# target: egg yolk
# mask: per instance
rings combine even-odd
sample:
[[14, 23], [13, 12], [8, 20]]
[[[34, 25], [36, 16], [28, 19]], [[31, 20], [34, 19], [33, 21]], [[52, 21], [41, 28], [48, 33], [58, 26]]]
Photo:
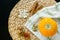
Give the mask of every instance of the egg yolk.
[[56, 21], [50, 18], [43, 18], [43, 19], [39, 21], [38, 25], [38, 29], [41, 34], [47, 37], [52, 36], [57, 32], [57, 25]]

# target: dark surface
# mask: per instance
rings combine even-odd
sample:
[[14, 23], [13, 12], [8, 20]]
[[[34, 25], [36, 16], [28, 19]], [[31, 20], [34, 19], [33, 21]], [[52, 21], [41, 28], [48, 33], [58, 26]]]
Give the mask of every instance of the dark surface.
[[1, 35], [0, 33], [1, 37], [0, 40], [12, 40], [9, 34], [8, 29], [8, 19], [10, 12], [14, 6], [19, 0], [0, 0], [0, 31]]
[[[8, 29], [8, 20], [10, 12], [14, 6], [19, 0], [0, 0], [0, 37], [1, 35], [0, 40], [12, 40], [12, 39], [9, 34]], [[59, 2], [59, 0], [55, 0], [58, 2]]]

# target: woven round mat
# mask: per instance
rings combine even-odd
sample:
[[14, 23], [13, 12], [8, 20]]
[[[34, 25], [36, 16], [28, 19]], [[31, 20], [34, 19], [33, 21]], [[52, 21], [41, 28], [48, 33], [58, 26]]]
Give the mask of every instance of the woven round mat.
[[[39, 38], [38, 38], [25, 27], [24, 25], [26, 22], [28, 18], [33, 15], [34, 14], [29, 13], [29, 17], [28, 17], [26, 18], [20, 18], [18, 17], [19, 13], [20, 8], [21, 9], [25, 9], [29, 10], [33, 9], [31, 8], [36, 4], [32, 2], [36, 0], [20, 0], [15, 6], [11, 12], [9, 17], [8, 24], [8, 29], [11, 36], [13, 40], [39, 40]], [[56, 3], [55, 0], [37, 0], [37, 1], [39, 5], [43, 5], [43, 7], [52, 5]], [[26, 32], [30, 33], [30, 39], [26, 39], [25, 37], [19, 35], [20, 30], [21, 32], [20, 28], [23, 28], [25, 31]]]

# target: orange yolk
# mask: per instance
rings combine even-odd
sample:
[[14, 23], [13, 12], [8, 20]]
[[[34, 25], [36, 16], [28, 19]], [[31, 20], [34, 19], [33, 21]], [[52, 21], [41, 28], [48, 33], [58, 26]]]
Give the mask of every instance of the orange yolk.
[[39, 21], [38, 25], [38, 29], [41, 34], [47, 37], [52, 36], [57, 32], [57, 25], [56, 21], [50, 18], [43, 18], [43, 19]]

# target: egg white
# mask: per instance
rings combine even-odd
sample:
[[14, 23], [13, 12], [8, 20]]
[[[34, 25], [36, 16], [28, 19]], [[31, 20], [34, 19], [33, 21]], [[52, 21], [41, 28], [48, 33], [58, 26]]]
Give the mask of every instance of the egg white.
[[[27, 21], [25, 25], [34, 35], [36, 35], [40, 40], [49, 40], [48, 37], [46, 37], [39, 32], [39, 30], [38, 30], [35, 32], [32, 30], [32, 28], [34, 24], [38, 24], [39, 21], [40, 21], [40, 17], [44, 18], [44, 17], [53, 18], [54, 20], [56, 20], [57, 26], [58, 27], [58, 30], [57, 33], [51, 37], [50, 37], [51, 40], [60, 40], [60, 20], [57, 19], [60, 18], [60, 11], [59, 11], [55, 8], [56, 7], [56, 5], [53, 5], [53, 6], [47, 7], [42, 9], [42, 10], [40, 10], [34, 14], [33, 16], [31, 16]], [[52, 13], [52, 15], [49, 14], [49, 13]], [[47, 10], [47, 9], [49, 9]], [[58, 4], [58, 3], [57, 3]], [[39, 20], [39, 21], [38, 21]]]

